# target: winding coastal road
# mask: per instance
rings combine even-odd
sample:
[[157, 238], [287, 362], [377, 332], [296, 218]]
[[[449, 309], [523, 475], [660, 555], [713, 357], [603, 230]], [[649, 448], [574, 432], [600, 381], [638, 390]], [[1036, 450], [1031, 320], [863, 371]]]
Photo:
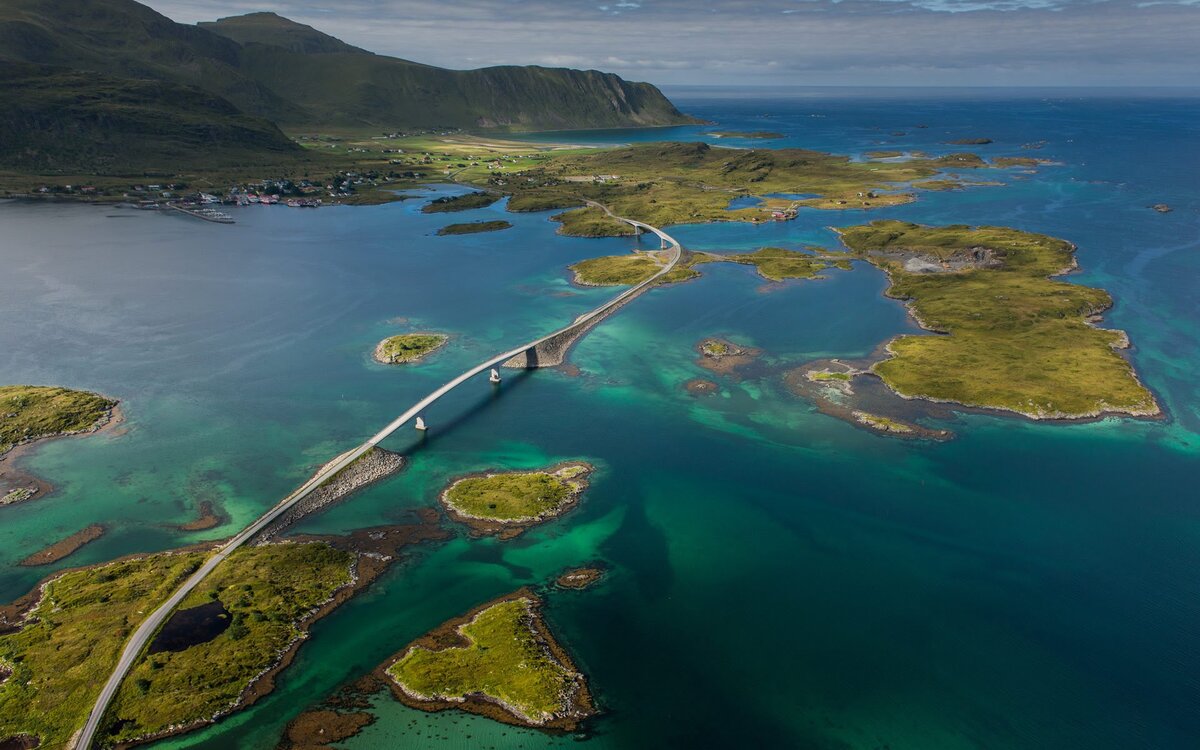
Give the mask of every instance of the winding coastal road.
[[74, 745], [75, 750], [90, 750], [104, 714], [117, 692], [121, 683], [153, 636], [174, 610], [219, 564], [304, 498], [420, 414], [428, 407], [462, 383], [558, 337], [582, 330], [648, 289], [675, 268], [682, 256], [682, 246], [662, 230], [642, 222], [614, 215], [606, 206], [589, 201], [589, 205], [603, 209], [611, 217], [658, 236], [664, 248], [672, 250], [669, 259], [657, 273], [589, 312], [578, 317], [570, 324], [548, 335], [491, 358], [466, 371], [423, 398], [365, 442], [328, 463], [303, 484], [238, 534], [223, 544], [160, 606], [143, 621], [129, 639], [117, 663], [102, 689]]

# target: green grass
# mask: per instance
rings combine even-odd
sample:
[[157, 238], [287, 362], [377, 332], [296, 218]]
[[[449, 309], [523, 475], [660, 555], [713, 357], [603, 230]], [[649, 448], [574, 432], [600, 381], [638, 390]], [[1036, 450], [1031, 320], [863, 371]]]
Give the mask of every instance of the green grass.
[[[910, 300], [910, 307], [926, 327], [949, 336], [900, 336], [889, 343], [890, 356], [872, 369], [899, 394], [1016, 411], [1031, 416], [1085, 416], [1105, 412], [1158, 413], [1152, 394], [1138, 381], [1130, 364], [1113, 349], [1124, 342], [1124, 332], [1093, 327], [1085, 318], [1106, 309], [1112, 301], [1105, 291], [1047, 278], [1069, 268], [1075, 251], [1067, 241], [1002, 227], [927, 227], [895, 221], [882, 221], [841, 230], [843, 242], [853, 251], [888, 271], [892, 281], [888, 295]], [[945, 273], [907, 273], [900, 258], [913, 252], [938, 261], [960, 256], [977, 248], [989, 248], [1001, 262], [1000, 266]]]
[[439, 213], [463, 211], [487, 207], [498, 201], [500, 196], [483, 192], [474, 192], [462, 195], [439, 197], [422, 207], [422, 213]]
[[523, 192], [512, 196], [506, 206], [507, 210], [514, 212], [532, 212], [570, 208], [582, 205], [581, 199], [556, 193], [540, 193], [532, 192]]
[[626, 255], [597, 257], [578, 262], [568, 267], [574, 272], [576, 283], [600, 286], [619, 285], [634, 285], [646, 280], [661, 270], [661, 266], [648, 254], [630, 254]]
[[448, 504], [461, 513], [479, 518], [504, 522], [532, 518], [555, 511], [567, 500], [579, 491], [581, 484], [574, 479], [589, 469], [584, 464], [570, 464], [554, 471], [510, 472], [460, 479], [446, 490], [445, 499]]
[[411, 646], [402, 657], [387, 669], [387, 674], [408, 692], [427, 698], [453, 699], [479, 694], [501, 701], [524, 719], [532, 723], [542, 723], [570, 709], [569, 701], [563, 699], [573, 680], [573, 674], [555, 659], [539, 641], [534, 631], [534, 600], [526, 596], [497, 603], [481, 611], [459, 629], [470, 645], [433, 651], [421, 646]]
[[[618, 215], [638, 219], [657, 226], [704, 221], [772, 221], [772, 213], [801, 206], [840, 209], [897, 205], [915, 200], [911, 194], [888, 190], [918, 180], [929, 179], [947, 169], [985, 168], [989, 165], [974, 154], [956, 154], [935, 158], [916, 158], [896, 163], [852, 161], [847, 157], [800, 149], [727, 149], [700, 143], [650, 143], [617, 148], [570, 153], [548, 153], [543, 160], [524, 170], [501, 188], [517, 194], [557, 195], [578, 201], [587, 198], [609, 206]], [[594, 209], [583, 209], [561, 215], [564, 233], [591, 236], [626, 234], [630, 232]], [[732, 193], [760, 197], [762, 205], [730, 211], [726, 210]], [[776, 193], [812, 194], [819, 197], [793, 201], [765, 196]], [[587, 179], [598, 175], [615, 176], [604, 180]]]
[[37, 736], [43, 748], [66, 748], [69, 737], [83, 724], [105, 680], [115, 664], [126, 639], [149, 612], [198, 566], [205, 555], [200, 553], [161, 554], [65, 573], [47, 584], [44, 595], [23, 629], [0, 637], [0, 663], [13, 672], [0, 686], [0, 738], [22, 733]]
[[[826, 259], [801, 252], [777, 247], [767, 247], [751, 253], [723, 256], [726, 260], [737, 263], [753, 265], [764, 278], [774, 281], [781, 281], [785, 279], [806, 279], [815, 277], [822, 271], [834, 265], [843, 268], [849, 268], [848, 261], [839, 259], [832, 262]], [[706, 256], [710, 258], [717, 256]]]
[[720, 340], [712, 339], [708, 339], [701, 344], [701, 350], [704, 355], [715, 357], [721, 357], [732, 353], [732, 348], [728, 343]]
[[108, 713], [110, 732], [114, 721], [120, 720], [114, 739], [125, 740], [163, 731], [173, 724], [193, 722], [230, 707], [256, 675], [273, 665], [281, 653], [302, 633], [299, 623], [314, 609], [351, 581], [352, 554], [320, 542], [274, 544], [240, 549], [231, 556], [181, 604], [184, 609], [218, 598], [233, 617], [230, 626], [214, 639], [179, 651], [144, 655], [127, 676]]
[[92, 393], [57, 387], [16, 385], [0, 387], [0, 456], [18, 442], [61, 433], [77, 432], [90, 429], [117, 403]]
[[634, 230], [630, 225], [612, 218], [599, 208], [591, 207], [586, 207], [558, 214], [552, 217], [553, 221], [561, 222], [560, 233], [569, 236], [586, 237], [632, 236]]
[[884, 416], [855, 410], [851, 413], [854, 419], [865, 425], [869, 426], [882, 431], [904, 434], [914, 432], [911, 427], [903, 423]]
[[853, 379], [848, 373], [840, 372], [812, 372], [808, 374], [808, 378], [815, 381], [849, 381]]
[[375, 351], [376, 359], [390, 364], [411, 362], [421, 358], [444, 345], [449, 340], [447, 336], [440, 334], [424, 334], [418, 333], [397, 335], [385, 339], [378, 344]]
[[510, 222], [503, 220], [493, 220], [491, 221], [483, 221], [453, 224], [443, 227], [437, 231], [438, 236], [455, 235], [461, 235], [497, 231], [507, 229], [513, 226]]

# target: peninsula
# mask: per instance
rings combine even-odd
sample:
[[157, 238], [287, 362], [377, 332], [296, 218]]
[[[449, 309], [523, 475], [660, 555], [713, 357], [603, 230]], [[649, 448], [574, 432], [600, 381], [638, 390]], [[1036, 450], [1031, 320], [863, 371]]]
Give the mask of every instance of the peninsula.
[[[446, 538], [431, 511], [416, 523], [357, 532], [347, 537], [326, 537], [244, 547], [233, 554], [183, 602], [135, 664], [105, 716], [102, 732], [106, 742], [132, 744], [188, 731], [254, 702], [272, 689], [275, 675], [290, 662], [312, 623], [366, 587], [406, 545]], [[116, 663], [127, 633], [203, 563], [210, 549], [200, 546], [124, 559], [55, 574], [23, 598], [0, 609], [0, 658], [8, 673], [0, 697], [0, 747], [66, 747], [88, 715], [104, 678]]]
[[541, 600], [527, 588], [521, 590], [487, 603], [458, 618], [450, 620], [404, 649], [379, 670], [397, 699], [417, 709], [434, 711], [456, 708], [510, 724], [571, 732], [596, 711], [585, 678], [555, 639], [540, 612]]
[[120, 422], [120, 414], [117, 401], [89, 392], [49, 386], [13, 385], [0, 387], [0, 467], [5, 467], [0, 472], [0, 506], [21, 503], [53, 489], [48, 483], [23, 471], [6, 467], [5, 459], [14, 449], [47, 439], [94, 432]]
[[89, 392], [46, 386], [13, 385], [0, 387], [0, 458], [17, 445], [29, 443], [43, 439], [96, 431], [111, 421], [118, 402]]
[[1130, 346], [1125, 332], [1097, 327], [1099, 315], [1113, 303], [1107, 292], [1054, 279], [1077, 268], [1074, 245], [1064, 240], [1003, 227], [955, 225], [932, 227], [896, 221], [878, 221], [838, 230], [846, 247], [855, 255], [883, 269], [891, 281], [887, 295], [907, 301], [911, 313], [923, 328], [943, 335], [901, 335], [886, 344], [887, 357], [870, 368], [891, 390], [906, 398], [918, 398], [1014, 412], [1033, 419], [1080, 419], [1115, 413], [1144, 417], [1160, 415], [1158, 403], [1119, 351]]

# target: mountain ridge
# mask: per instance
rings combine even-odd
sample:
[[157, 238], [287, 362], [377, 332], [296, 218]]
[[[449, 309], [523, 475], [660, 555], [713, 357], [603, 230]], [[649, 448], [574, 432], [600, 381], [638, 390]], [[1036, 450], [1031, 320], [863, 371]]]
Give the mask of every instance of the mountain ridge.
[[332, 126], [351, 127], [543, 130], [673, 125], [691, 122], [652, 84], [626, 81], [611, 73], [530, 66], [501, 66], [471, 70], [452, 70], [377, 54], [348, 44], [314, 28], [269, 12], [252, 13], [194, 25], [179, 24], [136, 0], [6, 0], [0, 11], [0, 60], [78, 69], [115, 77], [156, 80], [198, 86], [230, 101], [246, 114], [297, 127]]

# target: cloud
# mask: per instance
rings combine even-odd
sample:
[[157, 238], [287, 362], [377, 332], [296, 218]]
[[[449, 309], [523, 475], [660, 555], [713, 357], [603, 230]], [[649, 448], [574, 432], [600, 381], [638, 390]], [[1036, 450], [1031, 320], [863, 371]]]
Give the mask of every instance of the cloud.
[[148, 0], [153, 7], [180, 21], [191, 22], [267, 8], [376, 52], [454, 68], [526, 63], [610, 70], [629, 78], [671, 84], [711, 83], [917, 85], [1193, 84], [1200, 61], [1200, 0], [600, 0], [282, 0], [266, 5], [260, 0]]

